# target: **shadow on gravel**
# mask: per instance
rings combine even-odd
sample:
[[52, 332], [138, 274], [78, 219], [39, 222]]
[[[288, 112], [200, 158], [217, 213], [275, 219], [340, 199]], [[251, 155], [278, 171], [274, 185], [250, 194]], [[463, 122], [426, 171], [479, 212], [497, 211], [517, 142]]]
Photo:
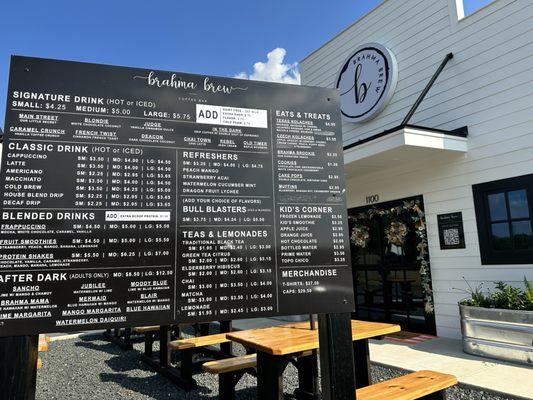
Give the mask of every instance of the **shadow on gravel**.
[[117, 345], [111, 342], [105, 340], [101, 334], [92, 334], [88, 335], [79, 336], [79, 340], [73, 344], [78, 347], [82, 347], [86, 348], [90, 350], [96, 350], [104, 352], [110, 354], [115, 355], [119, 355], [126, 352]]
[[128, 390], [142, 394], [156, 400], [189, 399], [209, 399], [216, 398], [208, 387], [201, 386], [196, 391], [186, 392], [168, 383], [162, 378], [156, 375], [148, 377], [134, 377], [124, 374], [116, 374], [102, 373], [100, 376], [102, 382], [112, 382], [118, 384]]
[[104, 343], [100, 344], [89, 342], [79, 342], [75, 343], [76, 348], [77, 347], [81, 347], [85, 348], [89, 350], [95, 350], [99, 351], [104, 352], [111, 355], [119, 355], [119, 354], [124, 352], [124, 351], [115, 345], [111, 343]]
[[152, 372], [152, 369], [145, 363], [142, 360], [139, 353], [130, 353], [127, 355], [119, 355], [104, 361], [113, 371], [118, 372], [124, 372], [136, 370], [148, 371]]

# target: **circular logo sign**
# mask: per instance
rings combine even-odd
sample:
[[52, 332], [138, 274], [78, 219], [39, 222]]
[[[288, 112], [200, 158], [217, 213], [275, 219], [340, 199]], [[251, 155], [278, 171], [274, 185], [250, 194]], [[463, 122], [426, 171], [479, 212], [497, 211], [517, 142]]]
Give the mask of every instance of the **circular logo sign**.
[[340, 90], [341, 102], [341, 110], [343, 119], [349, 122], [358, 123], [371, 119], [381, 111], [391, 98], [395, 90], [398, 78], [398, 68], [396, 58], [390, 50], [378, 43], [370, 43], [358, 47], [344, 63], [336, 82], [336, 87]]

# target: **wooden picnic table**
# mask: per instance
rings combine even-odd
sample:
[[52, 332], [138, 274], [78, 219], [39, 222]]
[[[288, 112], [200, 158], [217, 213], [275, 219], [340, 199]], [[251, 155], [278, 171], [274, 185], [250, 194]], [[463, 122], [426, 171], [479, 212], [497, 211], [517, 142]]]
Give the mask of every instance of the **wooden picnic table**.
[[[192, 325], [190, 324], [179, 324], [175, 326], [161, 326], [145, 327], [148, 335], [142, 360], [151, 366], [154, 370], [162, 375], [181, 388], [188, 391], [197, 387], [196, 382], [193, 377], [194, 372], [201, 372], [201, 366], [204, 362], [209, 361], [215, 358], [227, 357], [231, 355], [231, 343], [222, 343], [220, 351], [209, 351], [204, 344], [196, 346], [191, 346], [184, 350], [177, 349], [171, 343], [173, 339], [173, 329], [182, 325]], [[154, 340], [153, 334], [154, 328], [159, 337], [159, 351], [158, 357], [154, 357], [152, 346], [153, 342], [147, 343]], [[219, 328], [221, 333], [231, 332], [231, 321], [219, 321]], [[180, 360], [176, 366], [171, 364], [173, 350], [180, 353]], [[213, 357], [201, 358], [195, 361], [193, 359], [197, 353], [207, 353]], [[200, 334], [209, 335], [209, 323], [203, 324], [206, 329], [200, 328]], [[137, 328], [137, 331], [142, 331], [143, 328]]]
[[[308, 322], [258, 329], [227, 333], [227, 338], [257, 352], [258, 400], [283, 399], [283, 372], [291, 359], [311, 350], [319, 349], [319, 341], [318, 330], [311, 330]], [[369, 359], [368, 338], [381, 338], [385, 335], [397, 332], [401, 330], [399, 325], [352, 320], [352, 334], [356, 375], [356, 387], [361, 388], [371, 384]], [[299, 371], [300, 385], [296, 394], [300, 398], [314, 398], [317, 389], [310, 378], [313, 366], [311, 357], [301, 357], [296, 365]]]

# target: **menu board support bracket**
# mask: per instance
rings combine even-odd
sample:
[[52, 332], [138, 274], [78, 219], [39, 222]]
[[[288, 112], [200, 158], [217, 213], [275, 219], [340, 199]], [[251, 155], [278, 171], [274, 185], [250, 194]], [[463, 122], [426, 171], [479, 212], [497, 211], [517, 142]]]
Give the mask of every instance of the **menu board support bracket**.
[[36, 388], [36, 381], [39, 335], [27, 335], [25, 336], [13, 336], [0, 338], [0, 387], [2, 390], [0, 397], [3, 400], [35, 400]]

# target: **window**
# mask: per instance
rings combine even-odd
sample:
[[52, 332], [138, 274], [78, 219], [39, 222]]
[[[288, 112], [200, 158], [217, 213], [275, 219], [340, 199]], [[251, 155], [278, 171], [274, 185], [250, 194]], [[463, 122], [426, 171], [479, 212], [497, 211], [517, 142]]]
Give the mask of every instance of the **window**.
[[462, 2], [463, 12], [463, 16], [467, 16], [474, 13], [480, 9], [486, 6], [494, 1], [495, 0], [460, 0], [457, 2]]
[[486, 183], [473, 186], [473, 191], [476, 213], [482, 264], [533, 264], [533, 175], [519, 177]]

